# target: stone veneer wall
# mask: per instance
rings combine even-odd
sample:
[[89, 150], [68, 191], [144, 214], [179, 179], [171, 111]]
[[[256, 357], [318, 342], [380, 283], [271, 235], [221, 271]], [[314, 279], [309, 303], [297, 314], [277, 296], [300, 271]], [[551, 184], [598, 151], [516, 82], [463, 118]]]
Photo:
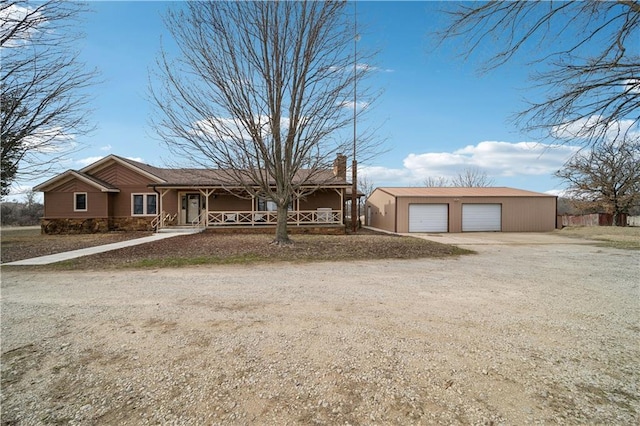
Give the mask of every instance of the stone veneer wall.
[[82, 234], [108, 232], [109, 231], [108, 220], [107, 218], [62, 218], [58, 219], [42, 219], [41, 224], [41, 233], [46, 234]]
[[[295, 235], [300, 234], [331, 235], [342, 235], [346, 234], [346, 229], [344, 225], [307, 225], [295, 226], [289, 225], [287, 228], [289, 234]], [[206, 232], [225, 234], [271, 234], [275, 233], [275, 226], [268, 226], [235, 226], [208, 227]]]
[[151, 221], [155, 218], [153, 217], [116, 217], [110, 219], [110, 230], [117, 231], [152, 231]]
[[78, 234], [101, 233], [112, 231], [147, 231], [152, 230], [150, 223], [153, 217], [136, 218], [130, 217], [119, 217], [117, 218], [72, 218], [42, 219], [41, 224], [41, 232], [44, 234]]

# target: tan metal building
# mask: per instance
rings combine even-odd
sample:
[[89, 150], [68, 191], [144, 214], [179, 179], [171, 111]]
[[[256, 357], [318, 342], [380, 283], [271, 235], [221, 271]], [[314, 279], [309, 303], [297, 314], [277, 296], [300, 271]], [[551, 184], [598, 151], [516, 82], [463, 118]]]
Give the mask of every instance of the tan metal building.
[[502, 232], [542, 232], [555, 230], [556, 224], [557, 196], [505, 187], [462, 188], [448, 187], [427, 188], [421, 187], [386, 187], [375, 189], [367, 200], [365, 210], [365, 223], [372, 227], [397, 233], [418, 232], [485, 232], [489, 231]]

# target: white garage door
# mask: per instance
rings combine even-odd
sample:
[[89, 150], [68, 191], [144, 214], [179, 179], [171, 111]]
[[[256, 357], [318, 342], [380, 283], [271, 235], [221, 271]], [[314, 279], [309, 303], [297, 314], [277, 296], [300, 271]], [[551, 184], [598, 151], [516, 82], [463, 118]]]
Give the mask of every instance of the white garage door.
[[448, 232], [448, 204], [409, 204], [409, 232]]
[[501, 204], [462, 204], [462, 232], [479, 231], [501, 231]]

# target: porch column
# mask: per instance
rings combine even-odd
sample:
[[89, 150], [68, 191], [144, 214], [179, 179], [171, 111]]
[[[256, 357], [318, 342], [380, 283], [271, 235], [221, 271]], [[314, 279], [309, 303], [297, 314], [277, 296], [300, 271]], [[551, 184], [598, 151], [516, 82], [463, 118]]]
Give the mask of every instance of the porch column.
[[345, 190], [344, 188], [340, 190], [336, 189], [334, 190], [339, 193], [341, 201], [340, 206], [340, 213], [341, 223], [344, 224], [344, 198]]
[[251, 202], [252, 200], [251, 207], [251, 226], [255, 226], [256, 208], [256, 199], [255, 194], [251, 194]]
[[211, 189], [205, 189], [207, 190], [200, 189], [199, 192], [203, 195], [205, 196], [205, 216], [204, 223], [205, 227], [208, 227], [208, 222], [209, 202], [209, 196], [215, 191]]
[[159, 227], [160, 228], [164, 228], [165, 226], [165, 216], [163, 206], [163, 199], [166, 194], [171, 190], [168, 189], [162, 189], [160, 192], [160, 198], [158, 207], [160, 216]]

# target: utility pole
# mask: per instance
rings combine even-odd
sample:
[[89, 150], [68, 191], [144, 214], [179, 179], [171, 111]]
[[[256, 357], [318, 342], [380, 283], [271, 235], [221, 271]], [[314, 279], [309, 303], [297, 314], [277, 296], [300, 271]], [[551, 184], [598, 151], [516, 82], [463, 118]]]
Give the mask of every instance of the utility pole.
[[353, 117], [353, 146], [352, 169], [351, 219], [353, 232], [357, 232], [358, 216], [358, 212], [357, 179], [357, 162], [356, 158], [357, 138], [357, 131], [356, 127], [357, 121], [357, 42], [359, 37], [357, 31], [357, 0], [354, 3], [354, 88]]

